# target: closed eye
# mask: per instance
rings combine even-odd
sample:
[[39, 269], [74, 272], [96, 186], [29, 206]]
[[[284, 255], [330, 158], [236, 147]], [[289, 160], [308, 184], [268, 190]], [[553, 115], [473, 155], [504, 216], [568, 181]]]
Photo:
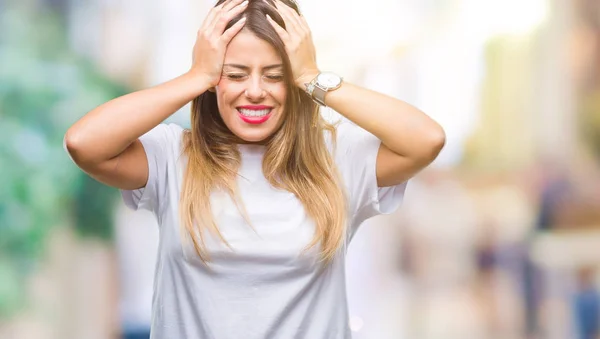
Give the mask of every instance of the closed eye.
[[267, 75], [266, 78], [273, 81], [282, 81], [283, 79], [283, 75]]
[[225, 74], [225, 75], [228, 79], [235, 80], [241, 80], [245, 78], [247, 76], [244, 74]]

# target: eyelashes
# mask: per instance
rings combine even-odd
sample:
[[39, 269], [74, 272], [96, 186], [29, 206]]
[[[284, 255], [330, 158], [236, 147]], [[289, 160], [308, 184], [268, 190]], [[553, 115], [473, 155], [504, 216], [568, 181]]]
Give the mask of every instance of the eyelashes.
[[266, 75], [265, 77], [270, 80], [277, 81], [282, 81], [284, 79], [283, 75]]
[[223, 77], [225, 77], [231, 80], [240, 80], [245, 78], [247, 76], [243, 74], [223, 74]]
[[[242, 81], [246, 80], [249, 76], [248, 74], [240, 73], [224, 73], [223, 76], [224, 77], [230, 80], [235, 81]], [[283, 74], [272, 74], [270, 75], [264, 75], [263, 77], [267, 79], [269, 81], [276, 82], [283, 81], [284, 77]]]

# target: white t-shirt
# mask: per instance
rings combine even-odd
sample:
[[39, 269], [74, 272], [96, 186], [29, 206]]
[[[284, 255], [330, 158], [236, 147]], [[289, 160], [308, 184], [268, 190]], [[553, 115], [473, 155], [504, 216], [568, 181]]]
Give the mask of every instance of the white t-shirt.
[[[346, 247], [325, 267], [317, 263], [320, 251], [316, 246], [300, 257], [301, 250], [313, 239], [314, 225], [307, 216], [302, 205], [292, 193], [271, 187], [262, 175], [262, 159], [265, 147], [257, 145], [239, 145], [242, 161], [238, 179], [238, 189], [254, 230], [246, 223], [229, 197], [224, 194], [215, 194], [210, 198], [216, 223], [225, 238], [233, 248], [233, 252], [217, 239], [205, 238], [212, 262], [206, 267], [197, 256], [192, 245], [181, 241], [178, 205], [185, 161], [181, 146], [183, 128], [174, 124], [161, 124], [140, 138], [148, 158], [149, 178], [145, 188], [122, 192], [125, 203], [133, 209], [143, 208], [153, 211], [159, 223], [159, 248], [155, 274], [151, 339], [191, 338], [214, 339], [291, 339], [327, 339], [350, 338], [345, 282], [345, 263]], [[364, 220], [378, 214], [393, 212], [401, 203], [406, 184], [378, 189], [376, 182], [376, 158], [380, 142], [377, 138], [347, 120], [338, 125], [337, 147], [334, 151], [328, 142], [342, 176], [348, 194], [349, 216], [347, 245], [358, 227]]]

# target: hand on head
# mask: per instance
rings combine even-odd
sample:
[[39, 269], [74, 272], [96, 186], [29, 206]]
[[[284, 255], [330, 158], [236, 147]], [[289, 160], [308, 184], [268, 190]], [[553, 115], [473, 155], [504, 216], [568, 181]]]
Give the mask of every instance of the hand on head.
[[192, 71], [206, 77], [208, 82], [212, 86], [216, 86], [220, 80], [226, 48], [233, 37], [243, 28], [245, 21], [245, 17], [226, 30], [225, 29], [231, 20], [240, 14], [247, 8], [248, 0], [227, 0], [211, 9], [198, 32], [192, 55]]
[[271, 17], [267, 15], [267, 19], [274, 28], [286, 46], [286, 51], [289, 57], [293, 74], [293, 78], [297, 86], [304, 89], [304, 84], [308, 83], [317, 76], [319, 72], [316, 61], [316, 54], [311, 32], [305, 19], [298, 12], [279, 0], [275, 0], [273, 3], [285, 24], [285, 29], [275, 22]]
[[[226, 0], [211, 9], [204, 22], [199, 30], [193, 52], [192, 71], [205, 77], [211, 86], [216, 86], [219, 82], [222, 71], [224, 57], [228, 43], [244, 28], [246, 20], [245, 16], [230, 26], [230, 22], [244, 12], [248, 7], [249, 0]], [[305, 19], [294, 9], [279, 0], [272, 1], [262, 0], [280, 15], [283, 20], [285, 28], [281, 26], [267, 14], [266, 19], [273, 27], [285, 45], [286, 51], [290, 60], [294, 82], [299, 87], [304, 89], [304, 84], [310, 82], [319, 72], [316, 62], [316, 54], [311, 32]]]

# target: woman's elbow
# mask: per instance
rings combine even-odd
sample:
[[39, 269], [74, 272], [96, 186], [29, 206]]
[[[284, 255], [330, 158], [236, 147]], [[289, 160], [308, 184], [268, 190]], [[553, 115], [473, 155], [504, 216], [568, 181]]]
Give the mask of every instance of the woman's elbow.
[[74, 163], [81, 167], [83, 165], [87, 162], [89, 162], [89, 159], [86, 160], [86, 153], [85, 149], [84, 142], [81, 137], [79, 132], [72, 126], [65, 134], [63, 138], [63, 147]]
[[424, 140], [422, 156], [423, 161], [428, 164], [434, 161], [438, 156], [441, 151], [444, 147], [446, 143], [446, 136], [445, 132], [442, 127], [438, 125], [430, 131], [425, 137]]
[[66, 152], [72, 157], [76, 152], [78, 148], [78, 145], [79, 141], [77, 140], [76, 133], [72, 131], [71, 127], [65, 134], [63, 138], [63, 147]]

